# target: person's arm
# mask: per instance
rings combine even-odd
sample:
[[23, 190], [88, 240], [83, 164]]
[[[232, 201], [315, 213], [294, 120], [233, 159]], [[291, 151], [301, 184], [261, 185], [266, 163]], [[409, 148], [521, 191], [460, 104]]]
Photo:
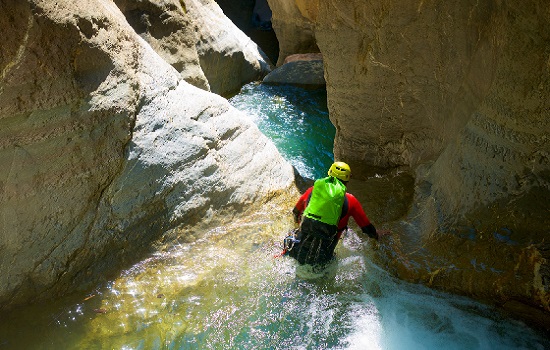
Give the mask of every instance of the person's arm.
[[371, 223], [366, 226], [361, 227], [362, 232], [366, 234], [371, 238], [373, 238], [377, 240], [379, 239], [379, 236], [376, 229], [372, 223]]
[[381, 237], [385, 235], [390, 235], [392, 231], [388, 230], [382, 230], [376, 229], [372, 223], [366, 226], [362, 227], [361, 228], [363, 233], [367, 234], [370, 238], [374, 238], [377, 240]]
[[304, 212], [308, 202], [308, 200], [310, 196], [313, 189], [313, 187], [311, 187], [303, 194], [302, 194], [292, 211], [294, 218], [295, 223], [299, 223], [301, 220], [303, 212]]
[[361, 228], [362, 232], [369, 236], [371, 238], [378, 240], [381, 236], [390, 234], [391, 232], [387, 230], [377, 230], [371, 222], [365, 213], [359, 201], [351, 194], [347, 193], [348, 198], [349, 208], [350, 214]]

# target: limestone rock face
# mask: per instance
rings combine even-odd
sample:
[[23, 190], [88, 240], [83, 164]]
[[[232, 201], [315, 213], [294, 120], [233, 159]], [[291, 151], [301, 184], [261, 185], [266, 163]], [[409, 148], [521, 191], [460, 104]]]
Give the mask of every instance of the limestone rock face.
[[256, 80], [260, 80], [271, 71], [271, 63], [263, 51], [247, 36], [241, 31], [226, 17], [221, 9], [214, 0], [184, 0], [186, 10], [192, 16], [198, 36], [196, 47], [202, 69], [209, 82], [211, 91], [221, 95], [227, 95], [238, 91], [243, 84]]
[[0, 58], [0, 177], [0, 305], [5, 308], [18, 303], [46, 298], [95, 283], [99, 275], [132, 261], [166, 230], [215, 219], [224, 211], [228, 219], [251, 204], [260, 202], [292, 187], [293, 168], [284, 161], [275, 148], [247, 118], [230, 106], [225, 99], [190, 85], [135, 32], [115, 3], [109, 0], [82, 1], [33, 1], [0, 2], [0, 27], [5, 37]]
[[496, 43], [484, 36], [490, 29], [492, 22], [488, 21], [495, 5], [490, 3], [479, 4], [475, 2], [446, 5], [442, 2], [429, 5], [412, 1], [396, 3], [351, 1], [320, 3], [316, 37], [326, 62], [327, 93], [331, 102], [331, 117], [337, 128], [335, 144], [335, 156], [381, 168], [412, 167], [435, 159], [464, 126], [487, 91], [493, 78]]
[[185, 2], [149, 0], [145, 1], [115, 0], [116, 5], [123, 13], [134, 30], [166, 61], [179, 71], [184, 79], [189, 83], [210, 92], [210, 86], [200, 66], [196, 45], [198, 38], [192, 15], [181, 6]]
[[312, 16], [301, 10], [297, 0], [270, 0], [276, 30], [284, 55], [298, 53], [302, 40], [291, 32], [301, 27], [307, 27], [323, 55], [330, 117], [336, 127], [335, 157], [349, 162], [357, 176], [368, 176], [390, 169], [409, 171], [416, 176], [415, 196], [407, 222], [417, 229], [399, 228], [404, 233], [393, 250], [403, 253], [402, 259], [393, 260], [395, 270], [400, 276], [450, 290], [504, 303], [513, 299], [550, 312], [550, 257], [546, 243], [550, 239], [548, 207], [550, 200], [549, 128], [550, 112], [550, 5], [547, 1], [529, 0], [517, 5], [499, 1], [471, 1], [451, 2], [334, 0], [308, 2]]
[[279, 66], [283, 64], [286, 57], [293, 54], [304, 53], [319, 52], [315, 36], [315, 30], [318, 2], [317, 0], [313, 1], [297, 0], [267, 0], [272, 12], [272, 25], [275, 30], [279, 44], [279, 53], [278, 60], [276, 65]]
[[215, 0], [225, 14], [236, 26], [256, 43], [268, 57], [271, 63], [276, 63], [278, 58], [279, 50], [278, 41], [271, 24], [271, 10], [266, 0], [242, 0], [238, 1], [230, 0]]
[[173, 0], [168, 1], [154, 0], [139, 1], [115, 0], [116, 3], [136, 32], [142, 36], [158, 54], [180, 72], [183, 78], [190, 83], [205, 90], [224, 95], [234, 92], [244, 84], [261, 78], [269, 72], [271, 63], [261, 49], [226, 17], [214, 0], [187, 0], [183, 1]]

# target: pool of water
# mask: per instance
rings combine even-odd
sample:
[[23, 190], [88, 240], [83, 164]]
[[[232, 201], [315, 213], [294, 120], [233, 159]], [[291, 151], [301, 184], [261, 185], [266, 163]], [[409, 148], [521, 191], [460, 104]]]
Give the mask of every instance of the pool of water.
[[232, 105], [242, 111], [258, 125], [259, 129], [273, 141], [279, 150], [303, 177], [311, 179], [326, 175], [326, 171], [333, 162], [333, 145], [335, 133], [335, 128], [329, 120], [325, 90], [306, 90], [301, 88], [289, 86], [283, 87], [252, 83], [243, 87], [240, 93], [229, 100]]
[[548, 348], [548, 342], [520, 322], [502, 318], [492, 309], [470, 300], [402, 282], [393, 278], [372, 262], [376, 249], [375, 245], [351, 230], [337, 249], [337, 259], [320, 272], [298, 264], [289, 257], [274, 258], [280, 252], [279, 237], [289, 224], [281, 223], [272, 212], [230, 226], [214, 228], [195, 242], [174, 246], [139, 263], [108, 284], [87, 295], [31, 307], [11, 315], [2, 321], [0, 348], [27, 349], [543, 349]]
[[[72, 295], [56, 301], [34, 305], [3, 314], [0, 319], [0, 349], [407, 349], [550, 349], [549, 340], [518, 321], [505, 318], [492, 308], [468, 299], [396, 280], [375, 264], [377, 252], [384, 243], [377, 243], [349, 230], [336, 250], [336, 259], [323, 269], [300, 266], [289, 257], [274, 257], [281, 251], [280, 240], [293, 226], [288, 208], [272, 205], [251, 216], [234, 221], [229, 225], [210, 228], [195, 238], [172, 244], [120, 274], [117, 278], [89, 293]], [[332, 141], [329, 136], [318, 135], [325, 127], [319, 126], [328, 121], [322, 94], [289, 88], [249, 85], [243, 89], [243, 96], [235, 96], [231, 102], [246, 111], [273, 140], [278, 147], [292, 147], [281, 151], [298, 169], [311, 176], [323, 176], [331, 158]], [[321, 146], [312, 144], [313, 139], [322, 141], [327, 149], [315, 153], [316, 159], [309, 153]], [[279, 110], [282, 120], [270, 114], [273, 109]], [[304, 129], [300, 133], [293, 130], [296, 122]], [[274, 100], [282, 106], [272, 106]], [[279, 129], [285, 136], [277, 135]]]

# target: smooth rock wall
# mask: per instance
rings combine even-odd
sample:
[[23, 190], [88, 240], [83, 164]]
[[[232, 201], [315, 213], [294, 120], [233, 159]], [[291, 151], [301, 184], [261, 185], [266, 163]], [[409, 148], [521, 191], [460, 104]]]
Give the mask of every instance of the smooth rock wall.
[[183, 79], [193, 85], [210, 92], [210, 85], [200, 65], [196, 44], [198, 40], [198, 34], [193, 17], [183, 6], [185, 2], [175, 1], [164, 1], [150, 0], [146, 1], [116, 0], [116, 5], [123, 13], [134, 30], [167, 62], [180, 72]]
[[253, 123], [219, 96], [194, 87], [183, 80], [181, 74], [136, 33], [115, 3], [109, 0], [91, 0], [86, 2], [29, 0], [0, 2], [0, 27], [4, 36], [0, 58], [0, 220], [0, 308], [5, 309], [17, 304], [47, 299], [60, 294], [89, 287], [104, 275], [132, 262], [166, 231], [224, 217], [228, 219], [249, 207], [285, 192], [292, 193], [293, 169], [281, 157], [272, 143], [262, 135]]
[[214, 0], [186, 0], [182, 1], [172, 0], [168, 1], [152, 0], [140, 1], [116, 0], [115, 2], [134, 29], [161, 57], [179, 71], [186, 81], [200, 88], [223, 96], [236, 92], [246, 83], [260, 79], [271, 71], [271, 62], [260, 48], [232, 22], [227, 18]]
[[226, 17], [221, 9], [214, 0], [184, 0], [185, 6], [189, 14], [193, 17], [198, 38], [196, 47], [202, 69], [209, 82], [211, 91], [224, 96], [238, 92], [241, 86], [249, 82], [259, 80], [271, 71], [271, 61], [252, 39], [239, 30], [231, 20]]
[[267, 0], [272, 12], [272, 25], [276, 33], [279, 44], [279, 54], [276, 66], [281, 66], [287, 56], [299, 53], [315, 53], [319, 52], [315, 35], [315, 28], [316, 22], [318, 1], [292, 0], [285, 1], [277, 0]]
[[[548, 211], [550, 199], [550, 5], [530, 0], [520, 5], [496, 7], [490, 17], [491, 28], [486, 34], [494, 44], [490, 56], [494, 60], [489, 69], [492, 79], [484, 83], [488, 88], [466, 124], [429, 169], [419, 168], [418, 182], [425, 191], [418, 191], [419, 210], [424, 210], [420, 229], [427, 241], [435, 230], [461, 237], [468, 233], [468, 240], [485, 247], [487, 251], [467, 254], [477, 264], [457, 264], [457, 268], [471, 272], [470, 283], [465, 284], [472, 294], [493, 296], [503, 303], [516, 300], [550, 311], [550, 216]], [[460, 283], [465, 279], [463, 272], [461, 277], [450, 274], [433, 278], [432, 283], [439, 285]], [[452, 263], [447, 248], [431, 250], [443, 260]], [[486, 266], [490, 272], [481, 284], [478, 275], [487, 275], [479, 266]]]

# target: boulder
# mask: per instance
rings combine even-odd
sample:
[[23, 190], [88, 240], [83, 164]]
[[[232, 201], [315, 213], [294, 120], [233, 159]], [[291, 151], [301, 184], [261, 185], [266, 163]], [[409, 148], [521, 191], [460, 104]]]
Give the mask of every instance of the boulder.
[[262, 80], [264, 84], [283, 85], [285, 84], [297, 86], [310, 89], [325, 88], [324, 72], [322, 56], [319, 54], [306, 54], [298, 55], [299, 54], [289, 56], [285, 59], [285, 63], [281, 66], [275, 69]]
[[304, 54], [295, 54], [287, 56], [284, 61], [284, 64], [291, 62], [298, 61], [318, 61], [316, 60], [322, 61], [322, 54], [320, 53], [308, 53]]
[[0, 306], [5, 309], [17, 304], [51, 298], [60, 294], [89, 287], [108, 274], [134, 262], [158, 239], [165, 239], [164, 233], [177, 234], [177, 228], [215, 220], [230, 219], [253, 204], [258, 205], [293, 188], [293, 169], [280, 155], [274, 146], [249, 119], [233, 108], [221, 97], [187, 84], [177, 70], [163, 59], [128, 23], [122, 13], [111, 0], [84, 1], [29, 1], [1, 2], [0, 27], [5, 36], [0, 57], [0, 163], [7, 165], [0, 168]]
[[196, 47], [202, 69], [209, 82], [211, 91], [223, 96], [227, 96], [238, 91], [242, 85], [249, 82], [260, 80], [271, 71], [271, 62], [262, 50], [230, 20], [226, 17], [221, 9], [214, 0], [183, 0], [187, 12], [192, 16], [198, 36]]

